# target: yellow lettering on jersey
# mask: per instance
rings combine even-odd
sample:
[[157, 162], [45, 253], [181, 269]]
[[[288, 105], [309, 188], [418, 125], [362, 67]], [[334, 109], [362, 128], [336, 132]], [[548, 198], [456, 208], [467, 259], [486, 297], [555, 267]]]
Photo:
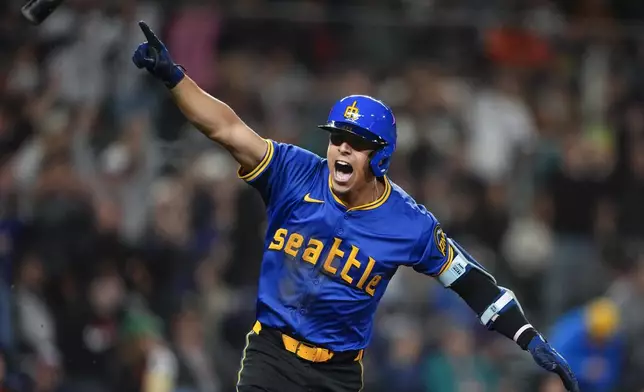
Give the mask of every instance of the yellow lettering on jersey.
[[321, 241], [311, 238], [308, 243], [307, 247], [304, 251], [302, 258], [303, 260], [312, 264], [315, 266], [323, 249], [323, 244]]
[[[371, 276], [375, 264], [375, 260], [369, 256], [365, 267], [365, 263], [358, 260], [358, 254], [361, 250], [356, 246], [351, 244], [351, 250], [346, 258], [344, 251], [339, 248], [344, 241], [339, 238], [335, 238], [324, 261], [323, 268], [326, 273], [337, 276], [340, 269], [339, 277], [342, 281], [351, 286], [363, 291], [372, 296], [375, 296], [375, 291], [383, 276], [377, 275]], [[272, 241], [268, 246], [269, 250], [281, 251], [293, 258], [297, 258], [307, 239], [302, 235], [296, 232], [290, 233], [287, 229], [281, 228], [275, 231]], [[314, 238], [309, 238], [305, 248], [300, 256], [302, 260], [315, 266], [326, 247], [322, 241]], [[358, 281], [350, 276], [352, 269], [356, 269], [360, 270], [364, 268]], [[336, 262], [336, 258], [341, 260]]]
[[344, 252], [339, 249], [339, 247], [342, 242], [342, 240], [338, 238], [334, 238], [334, 243], [327, 257], [323, 266], [324, 270], [332, 274], [336, 274], [337, 270], [337, 267], [332, 266], [332, 262], [333, 262], [336, 256], [340, 258], [344, 256]]
[[287, 229], [281, 228], [275, 232], [273, 239], [273, 241], [269, 244], [268, 249], [275, 250], [281, 250], [284, 245], [284, 241], [286, 236], [288, 233]]
[[382, 277], [379, 275], [375, 275], [370, 282], [366, 288], [365, 291], [372, 296], [374, 295], [375, 289], [378, 283], [381, 281]]
[[375, 263], [375, 261], [373, 258], [369, 257], [368, 265], [367, 266], [363, 274], [356, 287], [360, 289], [362, 289], [366, 281], [372, 270]]
[[352, 249], [343, 268], [341, 272], [341, 278], [349, 284], [353, 283], [353, 279], [348, 274], [349, 270], [354, 266], [360, 268], [361, 264], [356, 258], [357, 254], [359, 251], [358, 247], [352, 245]]
[[284, 252], [292, 257], [296, 257], [298, 252], [304, 241], [303, 236], [298, 233], [292, 233], [289, 238], [285, 247]]

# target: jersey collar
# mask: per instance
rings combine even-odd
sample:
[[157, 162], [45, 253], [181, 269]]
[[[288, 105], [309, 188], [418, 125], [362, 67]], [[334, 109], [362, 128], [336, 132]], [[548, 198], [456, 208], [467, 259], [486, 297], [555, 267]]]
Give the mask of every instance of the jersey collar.
[[329, 174], [328, 181], [328, 187], [331, 194], [335, 202], [347, 209], [347, 211], [361, 211], [372, 210], [377, 208], [384, 204], [389, 197], [391, 193], [391, 184], [387, 176], [384, 177], [385, 189], [382, 195], [376, 200], [367, 204], [366, 204], [351, 208], [347, 208], [347, 207], [341, 200], [333, 191], [332, 186], [332, 181], [331, 174]]

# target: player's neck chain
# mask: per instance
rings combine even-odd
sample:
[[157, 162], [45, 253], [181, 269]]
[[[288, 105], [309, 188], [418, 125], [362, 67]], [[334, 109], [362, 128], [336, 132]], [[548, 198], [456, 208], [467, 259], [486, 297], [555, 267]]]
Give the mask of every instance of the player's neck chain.
[[[374, 177], [373, 186], [374, 184], [372, 191], [372, 196], [371, 200], [367, 200], [366, 202], [362, 203], [354, 203], [357, 205], [364, 205], [371, 204], [375, 202], [380, 198], [382, 194], [379, 192], [377, 179], [375, 178]], [[348, 205], [349, 205], [348, 200], [344, 200], [344, 202]], [[384, 189], [383, 192], [384, 194]]]
[[378, 185], [377, 180], [378, 179], [374, 178], [374, 183], [373, 181], [374, 187], [374, 192], [373, 197], [371, 201], [371, 202], [375, 202], [379, 198]]

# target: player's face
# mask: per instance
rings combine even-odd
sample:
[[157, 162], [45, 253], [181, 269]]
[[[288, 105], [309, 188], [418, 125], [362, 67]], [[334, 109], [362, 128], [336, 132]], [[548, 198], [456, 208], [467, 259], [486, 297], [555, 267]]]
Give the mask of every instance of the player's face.
[[364, 184], [372, 179], [373, 175], [369, 169], [370, 155], [378, 145], [351, 133], [345, 132], [332, 132], [330, 136], [330, 141], [327, 153], [328, 164], [332, 177], [333, 190], [338, 194], [345, 194], [353, 189], [359, 188]]

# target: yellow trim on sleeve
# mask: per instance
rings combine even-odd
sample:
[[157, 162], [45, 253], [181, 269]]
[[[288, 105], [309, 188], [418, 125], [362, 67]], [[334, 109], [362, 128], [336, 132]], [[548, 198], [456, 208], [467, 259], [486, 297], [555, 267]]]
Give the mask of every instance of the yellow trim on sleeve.
[[255, 179], [264, 172], [272, 160], [274, 153], [274, 147], [272, 141], [268, 139], [264, 139], [268, 145], [266, 153], [261, 161], [253, 170], [246, 174], [242, 174], [243, 168], [240, 167], [237, 173], [238, 177], [244, 181], [249, 182]]
[[[360, 211], [371, 210], [377, 208], [384, 204], [389, 197], [391, 193], [392, 188], [389, 179], [385, 176], [384, 180], [385, 184], [385, 189], [382, 195], [376, 200], [372, 202], [362, 205], [356, 207], [350, 208], [346, 211], [355, 211], [362, 210]], [[345, 207], [347, 206], [337, 197], [333, 191], [331, 174], [329, 174], [328, 183], [329, 189], [335, 201], [341, 205]]]
[[437, 276], [441, 276], [440, 275], [447, 270], [452, 263], [454, 258], [454, 251], [451, 245], [448, 245], [448, 255], [447, 259], [445, 263], [441, 268], [439, 272], [435, 275]]

